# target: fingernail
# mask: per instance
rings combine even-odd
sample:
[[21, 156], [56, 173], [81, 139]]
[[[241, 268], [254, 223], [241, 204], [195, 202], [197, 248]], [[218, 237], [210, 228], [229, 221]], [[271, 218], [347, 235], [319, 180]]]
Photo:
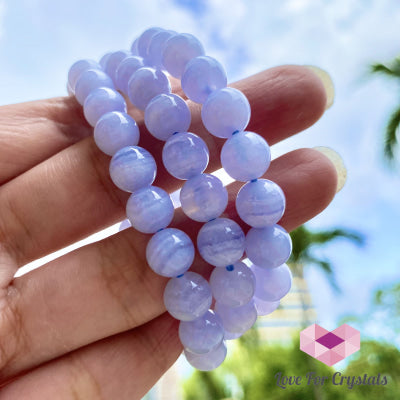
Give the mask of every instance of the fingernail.
[[319, 77], [323, 84], [325, 88], [327, 100], [325, 109], [327, 109], [331, 107], [334, 101], [335, 93], [334, 85], [332, 79], [328, 73], [324, 70], [318, 67], [310, 65], [306, 65], [306, 67], [310, 69], [312, 71]]
[[340, 191], [343, 187], [345, 184], [347, 177], [347, 170], [341, 157], [336, 151], [328, 147], [320, 146], [316, 147], [314, 147], [314, 149], [319, 151], [330, 159], [330, 160], [334, 165], [336, 169], [337, 173], [338, 180], [337, 181], [337, 188], [336, 193]]

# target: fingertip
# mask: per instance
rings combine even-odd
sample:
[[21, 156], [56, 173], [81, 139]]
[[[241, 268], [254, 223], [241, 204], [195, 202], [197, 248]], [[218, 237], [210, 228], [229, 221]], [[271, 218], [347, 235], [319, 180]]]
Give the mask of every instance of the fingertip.
[[[279, 223], [289, 231], [294, 229], [320, 213], [329, 205], [335, 196], [337, 187], [337, 174], [336, 169], [332, 162], [323, 154], [316, 150], [308, 148], [302, 148], [286, 154], [276, 160], [270, 173], [269, 178], [280, 184], [285, 194], [287, 202], [285, 214]], [[280, 178], [285, 175], [284, 179]]]
[[327, 100], [326, 90], [322, 81], [315, 72], [305, 66], [285, 65], [268, 69], [232, 85], [243, 91], [248, 98], [252, 108], [252, 116], [248, 129], [257, 132], [266, 132], [268, 141], [271, 145], [311, 126], [322, 116], [326, 108]]

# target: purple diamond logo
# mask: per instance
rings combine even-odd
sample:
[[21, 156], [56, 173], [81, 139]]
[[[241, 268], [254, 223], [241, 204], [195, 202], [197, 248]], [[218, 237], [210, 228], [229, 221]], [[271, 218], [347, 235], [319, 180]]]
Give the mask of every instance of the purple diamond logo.
[[316, 340], [316, 341], [324, 346], [329, 349], [331, 349], [344, 341], [343, 339], [337, 336], [331, 332], [330, 332]]
[[329, 366], [331, 366], [342, 360], [360, 349], [360, 332], [345, 323], [331, 332], [316, 324], [313, 324], [300, 332], [300, 349], [311, 356]]

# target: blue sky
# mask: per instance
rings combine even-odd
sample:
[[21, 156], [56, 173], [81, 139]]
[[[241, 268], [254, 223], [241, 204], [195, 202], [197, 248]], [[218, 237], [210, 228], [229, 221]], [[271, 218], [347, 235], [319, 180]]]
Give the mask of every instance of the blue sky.
[[272, 66], [289, 63], [321, 66], [331, 74], [336, 88], [335, 104], [315, 126], [275, 147], [274, 155], [299, 147], [330, 146], [341, 154], [348, 169], [348, 181], [329, 208], [310, 222], [310, 227], [325, 228], [340, 226], [358, 230], [366, 235], [367, 245], [361, 249], [341, 241], [318, 250], [319, 254], [333, 261], [343, 294], [339, 296], [332, 292], [321, 273], [312, 267], [306, 273], [321, 323], [327, 328], [334, 328], [341, 315], [366, 311], [373, 288], [400, 278], [399, 230], [400, 212], [400, 174], [391, 172], [382, 163], [381, 149], [382, 135], [389, 113], [399, 101], [399, 84], [370, 76], [367, 72], [370, 62], [389, 60], [400, 53], [398, 30], [400, 23], [400, 5], [397, 0], [281, 0], [225, 0], [191, 1], [186, 0], [108, 1], [0, 0], [0, 104], [4, 104], [65, 94], [66, 75], [70, 65], [78, 58], [98, 58], [109, 50], [127, 49], [134, 38], [150, 25], [194, 33], [202, 40], [208, 53], [216, 57], [225, 65], [231, 81]]

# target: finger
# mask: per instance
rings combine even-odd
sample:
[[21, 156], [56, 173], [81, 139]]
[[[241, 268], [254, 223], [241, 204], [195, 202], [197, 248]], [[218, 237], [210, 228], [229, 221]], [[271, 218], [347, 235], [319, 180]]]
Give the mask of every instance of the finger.
[[[9, 319], [0, 328], [0, 332], [10, 332], [0, 343], [3, 355], [0, 367], [2, 379], [70, 351], [100, 339], [140, 325], [156, 317], [165, 310], [162, 298], [166, 279], [154, 273], [146, 264], [145, 251], [149, 235], [142, 234], [131, 228], [106, 239], [81, 248], [19, 278], [14, 281], [8, 297]], [[319, 151], [308, 149], [301, 149], [285, 155], [272, 162], [266, 177], [277, 182], [284, 190], [287, 200], [287, 211], [282, 223], [285, 228], [292, 229], [316, 215], [330, 203], [336, 191], [336, 172], [332, 163]], [[173, 224], [188, 233], [195, 240], [197, 233], [182, 213], [178, 213]], [[205, 264], [198, 256], [192, 269], [201, 273], [206, 272]], [[227, 210], [230, 217], [238, 219], [231, 205]], [[234, 197], [234, 189], [229, 187], [230, 197]]]
[[100, 341], [53, 361], [34, 370], [5, 387], [0, 394], [0, 400], [19, 400], [23, 399], [38, 400], [72, 400], [81, 399], [90, 400], [107, 399], [132, 400], [141, 399], [178, 357], [182, 349], [178, 334], [178, 322], [165, 313], [156, 319], [136, 329]]
[[[16, 177], [65, 148], [78, 141], [93, 134], [93, 129], [87, 122], [84, 116], [82, 107], [73, 96], [34, 101], [4, 106], [0, 106], [0, 185]], [[172, 91], [184, 97], [178, 80], [171, 77]], [[128, 112], [135, 118], [141, 119], [143, 115], [131, 105]]]
[[[97, 149], [92, 138], [87, 138], [57, 154], [0, 189], [0, 208], [2, 212], [2, 219], [0, 223], [0, 239], [9, 246], [10, 250], [20, 265], [56, 250], [98, 231], [122, 219], [125, 212], [125, 206], [128, 195], [117, 189], [110, 179], [108, 170], [109, 158]], [[271, 145], [307, 127], [317, 120], [323, 112], [326, 98], [321, 81], [308, 68], [291, 66], [277, 68], [261, 73], [240, 82], [236, 85], [247, 95], [252, 105], [253, 114], [249, 128], [265, 136]], [[170, 177], [160, 161], [163, 142], [157, 140], [147, 133], [142, 134], [144, 148], [150, 148], [158, 163], [158, 175], [155, 183], [168, 191], [176, 190], [182, 182]], [[194, 105], [192, 129], [207, 141], [211, 156], [208, 171], [213, 171], [220, 167], [219, 152], [224, 141], [216, 138], [206, 132], [200, 121], [199, 108]], [[29, 193], [29, 202], [25, 194]]]
[[68, 146], [92, 134], [92, 130], [84, 118], [82, 108], [73, 97], [60, 97], [51, 99], [4, 106], [0, 106], [0, 185], [10, 180]]

